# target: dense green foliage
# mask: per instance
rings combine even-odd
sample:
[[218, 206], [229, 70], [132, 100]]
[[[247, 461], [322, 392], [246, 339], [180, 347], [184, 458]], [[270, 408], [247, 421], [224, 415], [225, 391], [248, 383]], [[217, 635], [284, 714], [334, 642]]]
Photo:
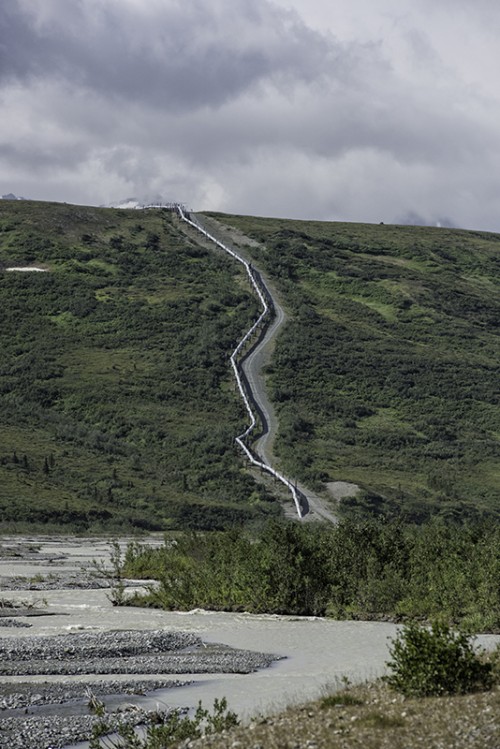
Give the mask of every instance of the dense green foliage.
[[500, 528], [492, 525], [448, 526], [436, 521], [419, 527], [373, 520], [360, 523], [344, 521], [335, 526], [305, 525], [271, 522], [257, 535], [235, 530], [228, 533], [184, 534], [156, 549], [133, 544], [128, 548], [122, 571], [127, 576], [157, 579], [158, 583], [148, 595], [137, 601], [170, 609], [203, 608], [302, 615], [329, 615], [339, 618], [375, 618], [386, 615], [392, 618], [442, 616], [453, 622], [460, 622], [476, 630], [500, 629]]
[[[162, 210], [142, 212], [3, 200], [0, 204], [0, 268], [31, 263], [45, 266], [49, 273], [0, 273], [0, 301], [2, 308], [0, 379], [0, 516], [3, 529], [67, 527], [73, 530], [194, 528], [209, 529], [243, 524], [279, 512], [269, 493], [244, 468], [233, 441], [247, 419], [228, 367], [228, 354], [257, 312], [257, 303], [239, 267], [221, 253], [206, 250], [183, 232], [172, 213]], [[359, 496], [343, 500], [341, 510], [356, 518], [370, 513], [420, 522], [436, 512], [447, 519], [475, 519], [500, 513], [498, 346], [500, 237], [494, 234], [411, 227], [336, 224], [218, 216], [264, 244], [247, 249], [280, 287], [292, 316], [277, 345], [268, 376], [281, 423], [275, 448], [286, 472], [321, 491], [330, 480], [348, 480], [363, 487]]]
[[0, 201], [0, 268], [40, 263], [50, 271], [45, 273], [0, 272], [0, 303], [2, 311], [0, 373], [0, 518], [3, 529], [21, 530], [31, 523], [48, 530], [63, 526], [72, 530], [198, 528], [221, 528], [278, 512], [268, 491], [247, 473], [233, 440], [246, 422], [246, 414], [233, 384], [227, 355], [255, 317], [259, 307], [238, 266], [222, 254], [205, 250], [181, 233], [175, 215], [166, 210], [133, 211], [26, 202]]
[[368, 511], [393, 516], [402, 510], [406, 518], [420, 521], [434, 512], [456, 519], [500, 512], [500, 412], [498, 378], [500, 359], [498, 324], [500, 317], [500, 236], [487, 233], [420, 227], [305, 222], [213, 214], [217, 219], [240, 230], [263, 244], [245, 248], [277, 283], [294, 317], [278, 342], [269, 376], [281, 423], [277, 446], [284, 468], [320, 489], [330, 480], [349, 480], [364, 488], [364, 494], [345, 503], [345, 510], [364, 515]]
[[448, 694], [461, 694], [489, 689], [493, 686], [493, 666], [491, 662], [484, 661], [474, 649], [471, 639], [466, 633], [453, 631], [447, 624], [436, 622], [430, 629], [414, 623], [407, 625], [392, 643], [390, 654], [392, 659], [388, 664], [391, 673], [384, 680], [395, 690], [409, 697], [424, 697]]

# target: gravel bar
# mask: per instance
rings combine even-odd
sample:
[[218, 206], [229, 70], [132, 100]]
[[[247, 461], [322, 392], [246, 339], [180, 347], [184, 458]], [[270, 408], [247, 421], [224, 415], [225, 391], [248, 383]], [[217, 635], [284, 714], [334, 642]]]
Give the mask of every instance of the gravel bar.
[[[248, 673], [269, 666], [278, 656], [234, 649], [224, 645], [204, 643], [199, 636], [187, 632], [151, 631], [120, 631], [10, 637], [0, 638], [0, 674], [10, 676], [59, 675], [62, 679], [52, 682], [0, 682], [0, 747], [11, 749], [56, 749], [91, 738], [93, 728], [99, 720], [89, 709], [89, 693], [104, 701], [112, 695], [141, 695], [157, 690], [180, 686], [183, 682], [175, 680], [133, 680], [71, 681], [68, 677], [79, 674], [143, 674]], [[144, 724], [153, 715], [134, 705], [127, 704], [106, 715], [110, 732], [125, 722], [134, 725]]]
[[156, 631], [116, 631], [97, 633], [81, 633], [65, 635], [0, 638], [0, 674], [4, 676], [102, 674], [132, 674], [249, 673], [268, 666], [276, 660], [277, 656], [230, 648], [223, 645], [205, 645], [197, 635], [187, 633]]
[[[4, 590], [10, 590], [43, 591], [65, 589], [82, 589], [86, 590], [97, 589], [109, 589], [111, 585], [110, 581], [94, 576], [70, 575], [56, 575], [52, 574], [41, 580], [23, 577], [4, 577], [2, 580], [2, 586]], [[130, 587], [137, 583], [133, 581], [123, 581], [126, 587]]]
[[21, 662], [17, 661], [0, 664], [0, 675], [7, 676], [59, 675], [64, 676], [86, 674], [205, 674], [225, 673], [247, 674], [268, 666], [275, 661], [275, 657], [248, 651], [221, 652], [217, 649], [212, 653], [203, 653], [181, 656], [159, 656], [149, 657], [145, 656], [129, 658], [78, 660], [50, 662], [42, 661]]
[[49, 636], [40, 635], [11, 638], [0, 638], [0, 659], [27, 661], [42, 659], [51, 659], [62, 660], [132, 656], [144, 654], [150, 655], [182, 650], [189, 647], [202, 645], [201, 637], [193, 634], [181, 632], [171, 632], [160, 630], [142, 631], [117, 630], [119, 631], [88, 633], [78, 633]]
[[[18, 717], [3, 719], [0, 725], [0, 748], [5, 749], [60, 749], [70, 744], [91, 739], [93, 728], [102, 720], [98, 717], [93, 715], [65, 716], [52, 716], [22, 718]], [[111, 732], [124, 724], [135, 726], [144, 724], [152, 713], [135, 708], [129, 712], [106, 716], [106, 722]]]
[[108, 680], [104, 681], [52, 682], [39, 683], [25, 682], [26, 683], [14, 682], [0, 684], [0, 710], [25, 710], [35, 706], [50, 705], [60, 705], [82, 701], [88, 701], [89, 694], [100, 697], [110, 695], [144, 696], [154, 691], [162, 689], [170, 689], [191, 683], [190, 681], [168, 680]]
[[21, 621], [18, 619], [4, 618], [0, 618], [0, 627], [9, 628], [13, 627], [16, 628], [30, 628], [32, 625], [29, 623]]

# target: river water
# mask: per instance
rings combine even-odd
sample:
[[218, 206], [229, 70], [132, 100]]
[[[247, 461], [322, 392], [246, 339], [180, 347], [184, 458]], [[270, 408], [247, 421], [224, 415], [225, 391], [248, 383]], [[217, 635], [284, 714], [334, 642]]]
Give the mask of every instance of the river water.
[[[392, 623], [337, 621], [324, 619], [198, 611], [170, 612], [130, 607], [112, 607], [105, 590], [4, 590], [0, 596], [21, 601], [46, 604], [47, 616], [30, 617], [31, 629], [2, 628], [0, 635], [12, 637], [29, 635], [122, 629], [160, 629], [195, 632], [206, 642], [216, 642], [240, 648], [276, 654], [284, 658], [270, 667], [248, 675], [199, 675], [176, 677], [186, 681], [193, 680], [191, 685], [155, 693], [149, 705], [191, 706], [202, 700], [205, 706], [211, 706], [215, 697], [227, 697], [229, 706], [244, 719], [259, 713], [269, 713], [290, 704], [306, 701], [340, 685], [345, 678], [355, 682], [379, 676], [385, 669], [390, 641], [398, 629]], [[78, 571], [91, 567], [93, 559], [108, 559], [110, 543], [85, 539], [38, 539], [22, 539], [25, 544], [31, 541], [39, 546], [39, 550], [32, 560], [0, 560], [0, 583], [14, 575], [32, 578]], [[479, 643], [488, 647], [499, 641], [500, 637], [482, 636]], [[51, 677], [30, 677], [45, 681]], [[151, 543], [159, 543], [161, 539], [151, 539]]]

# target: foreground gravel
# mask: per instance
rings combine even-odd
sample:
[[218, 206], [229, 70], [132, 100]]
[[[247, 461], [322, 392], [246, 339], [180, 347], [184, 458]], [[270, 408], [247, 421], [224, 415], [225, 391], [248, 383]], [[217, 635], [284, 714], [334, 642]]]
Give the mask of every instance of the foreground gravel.
[[[95, 716], [91, 715], [81, 716], [41, 716], [25, 718], [14, 717], [2, 720], [0, 730], [0, 748], [5, 749], [59, 749], [73, 743], [91, 738], [93, 729], [101, 720]], [[120, 725], [127, 724], [136, 726], [146, 722], [150, 714], [138, 709], [134, 709], [120, 715], [108, 716], [107, 722], [112, 730], [116, 730]]]
[[91, 681], [84, 681], [59, 683], [44, 682], [46, 683], [13, 682], [0, 685], [0, 710], [21, 710], [26, 711], [35, 706], [61, 704], [72, 702], [88, 702], [89, 694], [99, 697], [113, 695], [143, 696], [153, 691], [172, 688], [189, 684], [189, 681], [169, 680], [137, 680], [129, 681], [108, 680], [99, 682]]
[[81, 633], [67, 635], [0, 638], [0, 676], [101, 674], [149, 674], [166, 673], [175, 674], [198, 673], [248, 673], [267, 666], [276, 660], [276, 656], [229, 648], [223, 645], [206, 646], [198, 636], [187, 633], [156, 631], [117, 631], [91, 634]]
[[[71, 681], [71, 676], [78, 674], [141, 674], [248, 673], [270, 665], [278, 657], [214, 644], [206, 645], [197, 635], [183, 632], [153, 631], [121, 631], [81, 633], [48, 636], [22, 636], [0, 638], [0, 674], [6, 676], [58, 675], [64, 678], [55, 682], [35, 683], [0, 682], [0, 747], [11, 749], [57, 749], [78, 741], [89, 739], [98, 720], [88, 709], [89, 692], [106, 703], [106, 696], [123, 695], [125, 703], [131, 699], [125, 695], [143, 695], [147, 692], [179, 686], [183, 683], [176, 680], [160, 680], [150, 681], [142, 679], [122, 681], [106, 679], [100, 682]], [[124, 722], [134, 725], [144, 724], [150, 715], [135, 705], [126, 704], [121, 706], [119, 714], [111, 713], [109, 717], [110, 728]]]
[[31, 624], [17, 619], [5, 618], [1, 617], [0, 620], [0, 627], [11, 628], [29, 628], [32, 626]]

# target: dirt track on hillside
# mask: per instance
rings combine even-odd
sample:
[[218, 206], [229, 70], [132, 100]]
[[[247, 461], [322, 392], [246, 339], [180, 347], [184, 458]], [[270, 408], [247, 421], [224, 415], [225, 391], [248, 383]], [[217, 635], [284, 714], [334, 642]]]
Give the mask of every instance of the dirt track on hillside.
[[[270, 362], [277, 335], [287, 321], [287, 313], [279, 294], [271, 280], [260, 268], [256, 267], [253, 259], [244, 247], [255, 246], [255, 242], [238, 231], [225, 226], [214, 219], [196, 213], [196, 221], [219, 241], [250, 262], [261, 277], [262, 281], [268, 292], [274, 308], [274, 317], [261, 340], [244, 359], [242, 367], [254, 399], [260, 411], [264, 429], [262, 434], [252, 447], [264, 462], [275, 467], [277, 462], [273, 450], [274, 442], [278, 427], [278, 420], [273, 406], [268, 396], [263, 368]], [[334, 523], [338, 522], [338, 518], [328, 507], [326, 501], [299, 482], [297, 482], [297, 487], [306, 498], [309, 506], [308, 519], [318, 518]]]

